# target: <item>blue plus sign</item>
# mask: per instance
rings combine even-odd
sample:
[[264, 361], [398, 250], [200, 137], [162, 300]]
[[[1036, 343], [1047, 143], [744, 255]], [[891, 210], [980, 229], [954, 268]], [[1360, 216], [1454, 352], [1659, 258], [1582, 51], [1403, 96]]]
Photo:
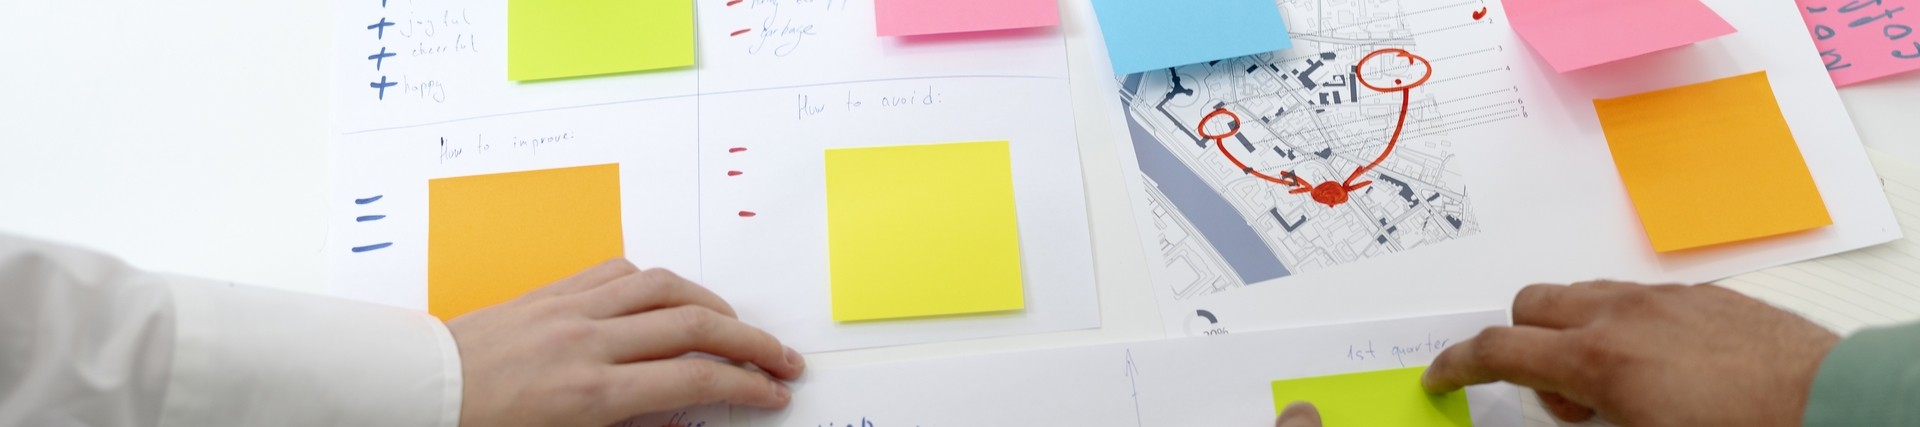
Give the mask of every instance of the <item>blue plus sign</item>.
[[378, 23], [369, 25], [366, 28], [370, 30], [377, 30], [377, 39], [383, 39], [384, 35], [384, 28], [395, 25], [393, 23], [389, 22], [383, 17]]
[[383, 62], [384, 58], [396, 56], [398, 54], [387, 52], [385, 47], [382, 47], [378, 54], [368, 56], [367, 59], [376, 61], [376, 70], [380, 70]]
[[388, 82], [387, 76], [382, 76], [381, 81], [369, 83], [371, 87], [379, 90], [379, 99], [384, 100], [384, 90], [389, 87], [396, 86], [398, 82]]

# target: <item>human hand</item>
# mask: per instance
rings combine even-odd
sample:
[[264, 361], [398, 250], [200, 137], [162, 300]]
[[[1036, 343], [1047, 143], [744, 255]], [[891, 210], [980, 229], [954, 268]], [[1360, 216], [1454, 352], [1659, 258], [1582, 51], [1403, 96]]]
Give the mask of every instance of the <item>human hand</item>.
[[[460, 424], [464, 427], [505, 426], [605, 426], [636, 415], [713, 402], [777, 409], [789, 403], [790, 391], [779, 379], [796, 379], [805, 367], [802, 357], [767, 333], [738, 321], [734, 310], [714, 293], [662, 269], [640, 271], [626, 260], [614, 259], [502, 304], [463, 315], [447, 323], [460, 351], [464, 381]], [[739, 366], [697, 358], [680, 357], [697, 351], [745, 363]], [[742, 367], [750, 363], [766, 373]]]
[[1316, 407], [1311, 402], [1297, 401], [1286, 406], [1276, 420], [1275, 427], [1323, 427], [1322, 420]]
[[1562, 420], [1580, 422], [1597, 415], [1628, 426], [1798, 426], [1820, 363], [1840, 337], [1804, 319], [1719, 286], [1647, 286], [1610, 282], [1569, 285], [1533, 285], [1517, 294], [1512, 311], [1516, 326], [1490, 328], [1441, 352], [1422, 380], [1428, 392], [1448, 392], [1470, 385], [1502, 380], [1535, 389], [1547, 409]]

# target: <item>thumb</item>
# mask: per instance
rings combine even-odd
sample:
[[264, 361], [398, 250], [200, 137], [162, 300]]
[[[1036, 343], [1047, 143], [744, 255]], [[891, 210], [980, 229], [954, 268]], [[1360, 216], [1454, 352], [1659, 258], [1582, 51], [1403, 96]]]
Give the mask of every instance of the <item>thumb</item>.
[[1275, 427], [1323, 427], [1320, 415], [1316, 407], [1309, 402], [1297, 401], [1287, 405], [1283, 410], [1276, 421]]

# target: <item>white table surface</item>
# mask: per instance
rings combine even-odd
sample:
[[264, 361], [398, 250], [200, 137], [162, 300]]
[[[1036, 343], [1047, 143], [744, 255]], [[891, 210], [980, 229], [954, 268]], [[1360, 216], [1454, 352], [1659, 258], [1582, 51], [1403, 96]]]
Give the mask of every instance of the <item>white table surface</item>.
[[[6, 0], [0, 3], [0, 152], [0, 231], [70, 242], [114, 253], [140, 267], [313, 293], [326, 293], [324, 199], [328, 188], [330, 3], [318, 1], [122, 1]], [[1104, 328], [1093, 330], [819, 354], [809, 359], [816, 366], [1162, 338], [1115, 146], [1126, 141], [1108, 129], [1103, 115], [1115, 106], [1082, 50], [1089, 35], [1068, 18], [1074, 85]], [[1866, 144], [1919, 165], [1920, 74], [1908, 74], [1841, 90]], [[1069, 15], [1090, 14], [1080, 2], [1063, 2]]]

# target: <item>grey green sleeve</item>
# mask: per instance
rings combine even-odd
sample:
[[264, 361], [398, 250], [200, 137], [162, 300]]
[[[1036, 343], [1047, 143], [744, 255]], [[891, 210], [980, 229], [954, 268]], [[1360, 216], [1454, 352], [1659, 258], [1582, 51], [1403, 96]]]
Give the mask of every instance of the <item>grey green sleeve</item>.
[[1920, 426], [1920, 323], [1903, 326], [1862, 331], [1844, 340], [1831, 350], [1822, 363], [1814, 382], [1803, 419], [1805, 426]]

